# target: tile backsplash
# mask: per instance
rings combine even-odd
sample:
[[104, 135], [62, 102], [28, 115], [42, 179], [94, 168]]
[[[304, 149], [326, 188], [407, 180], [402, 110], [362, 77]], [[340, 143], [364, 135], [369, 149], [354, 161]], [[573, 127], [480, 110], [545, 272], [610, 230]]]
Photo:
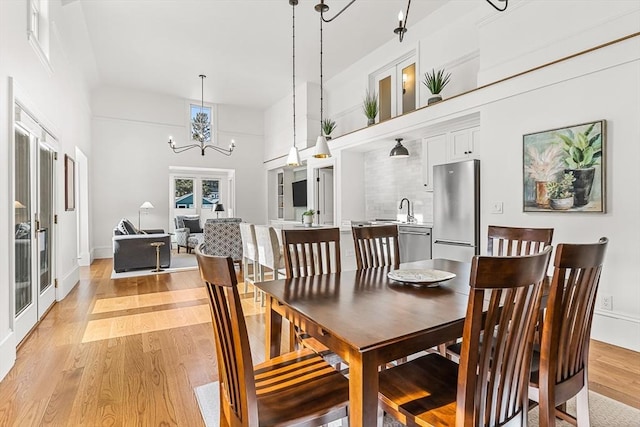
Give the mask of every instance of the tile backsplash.
[[406, 204], [402, 210], [398, 209], [401, 199], [406, 197], [410, 200], [414, 214], [419, 221], [431, 223], [433, 216], [433, 194], [424, 190], [423, 177], [422, 141], [416, 141], [403, 141], [403, 145], [408, 149], [410, 157], [397, 159], [388, 156], [394, 144], [392, 144], [387, 148], [377, 149], [366, 153], [364, 158], [366, 219], [397, 219], [399, 214], [404, 221], [406, 217]]

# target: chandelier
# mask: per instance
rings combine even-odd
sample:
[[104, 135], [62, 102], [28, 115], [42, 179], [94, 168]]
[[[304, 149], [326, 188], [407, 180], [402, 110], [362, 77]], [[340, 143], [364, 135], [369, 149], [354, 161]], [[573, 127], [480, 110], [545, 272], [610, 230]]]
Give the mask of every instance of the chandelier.
[[211, 117], [205, 112], [203, 88], [205, 75], [200, 73], [201, 83], [201, 102], [200, 111], [195, 116], [190, 123], [191, 129], [191, 136], [197, 143], [180, 146], [176, 146], [175, 142], [170, 135], [168, 143], [174, 153], [181, 153], [190, 149], [195, 148], [199, 148], [203, 157], [206, 149], [212, 149], [226, 156], [230, 156], [235, 148], [235, 143], [233, 139], [228, 149], [226, 149], [216, 146], [211, 143], [211, 128], [210, 121]]

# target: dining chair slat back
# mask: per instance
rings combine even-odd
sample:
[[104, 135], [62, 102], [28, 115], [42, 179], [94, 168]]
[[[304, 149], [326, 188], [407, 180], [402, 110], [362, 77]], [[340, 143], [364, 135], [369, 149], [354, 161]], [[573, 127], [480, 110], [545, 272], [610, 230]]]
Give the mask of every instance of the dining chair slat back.
[[[540, 403], [540, 426], [555, 426], [556, 408], [575, 395], [579, 425], [588, 425], [589, 414], [588, 401], [588, 363], [590, 334], [597, 292], [608, 241], [604, 236], [595, 244], [559, 244], [556, 249], [554, 264], [554, 271], [542, 328], [542, 339], [539, 354], [534, 354], [534, 365], [532, 369], [530, 392], [531, 399]], [[568, 416], [574, 421], [576, 417]], [[569, 415], [564, 412], [563, 418]]]
[[[538, 254], [514, 257], [477, 256], [473, 258], [470, 279], [470, 290], [463, 332], [463, 343], [459, 365], [437, 353], [431, 353], [380, 373], [380, 391], [383, 410], [402, 420], [408, 420], [407, 425], [472, 426], [507, 426], [526, 425], [528, 402], [527, 392], [535, 324], [542, 294], [542, 288], [552, 248], [548, 247]], [[491, 338], [481, 340], [482, 330], [493, 330], [495, 334], [485, 334]]]
[[317, 229], [283, 230], [283, 248], [286, 274], [288, 278], [309, 276], [321, 274], [341, 272], [340, 245], [340, 228], [322, 228]]
[[311, 350], [305, 349], [280, 356], [253, 367], [250, 345], [242, 308], [233, 261], [231, 257], [227, 258], [203, 254], [201, 248], [196, 248], [196, 254], [202, 279], [205, 283], [209, 299], [215, 340], [220, 392], [220, 425], [235, 427], [245, 426], [256, 427], [263, 425], [318, 425], [345, 418], [348, 414], [348, 380]]
[[551, 245], [554, 229], [552, 228], [527, 228], [500, 226], [489, 225], [488, 230], [488, 243], [487, 254], [497, 256], [517, 256], [541, 252], [546, 246]]
[[400, 263], [400, 258], [398, 238], [398, 229], [396, 224], [391, 225], [371, 226], [360, 226], [352, 227], [352, 233], [355, 247], [356, 263], [357, 269], [369, 268], [385, 266], [392, 266], [397, 269]]

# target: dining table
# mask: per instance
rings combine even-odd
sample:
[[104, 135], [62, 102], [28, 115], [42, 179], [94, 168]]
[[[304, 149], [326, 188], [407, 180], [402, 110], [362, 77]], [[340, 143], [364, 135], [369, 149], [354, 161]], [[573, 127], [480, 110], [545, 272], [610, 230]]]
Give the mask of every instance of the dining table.
[[375, 426], [383, 420], [378, 415], [378, 369], [388, 363], [420, 352], [462, 336], [464, 321], [468, 304], [470, 263], [441, 259], [434, 259], [401, 264], [399, 271], [406, 273], [422, 273], [434, 270], [452, 273], [456, 276], [443, 282], [402, 282], [387, 277], [394, 267], [382, 267], [311, 276], [260, 282], [254, 284], [267, 295], [266, 318], [266, 358], [273, 358], [281, 353], [282, 314], [343, 359], [349, 366], [349, 425], [353, 427]]

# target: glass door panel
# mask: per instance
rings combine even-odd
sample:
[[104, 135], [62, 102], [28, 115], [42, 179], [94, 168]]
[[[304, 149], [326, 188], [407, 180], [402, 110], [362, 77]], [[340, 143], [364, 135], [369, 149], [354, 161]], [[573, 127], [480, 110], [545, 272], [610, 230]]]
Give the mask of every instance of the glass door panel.
[[53, 253], [52, 249], [53, 233], [54, 201], [53, 197], [54, 157], [55, 153], [46, 146], [40, 145], [39, 154], [39, 187], [38, 191], [39, 195], [39, 213], [37, 235], [39, 263], [40, 285], [39, 289], [41, 294], [53, 284]]
[[393, 99], [392, 92], [392, 79], [390, 75], [378, 81], [379, 108], [379, 121], [389, 120], [394, 114], [393, 109], [394, 106], [392, 100]]
[[416, 82], [415, 63], [409, 64], [409, 66], [402, 68], [402, 103], [401, 101], [402, 109], [402, 114], [415, 110], [416, 106]]
[[15, 135], [15, 158], [14, 169], [15, 173], [14, 186], [15, 199], [14, 203], [15, 213], [14, 227], [15, 233], [15, 313], [16, 317], [22, 313], [33, 304], [32, 254], [32, 225], [31, 220], [32, 216], [31, 195], [31, 144], [29, 135], [16, 130]]

